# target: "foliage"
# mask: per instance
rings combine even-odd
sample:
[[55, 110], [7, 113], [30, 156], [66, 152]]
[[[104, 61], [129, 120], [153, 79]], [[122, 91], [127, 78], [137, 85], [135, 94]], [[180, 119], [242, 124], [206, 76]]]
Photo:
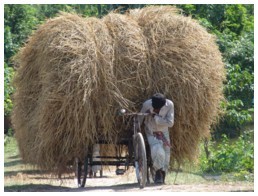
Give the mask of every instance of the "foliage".
[[12, 85], [11, 84], [14, 74], [14, 69], [12, 67], [8, 67], [8, 66], [5, 62], [4, 65], [4, 112], [5, 116], [8, 116], [12, 110], [13, 105], [12, 103], [11, 96], [14, 90]]
[[12, 137], [8, 136], [9, 135], [4, 135], [4, 144], [5, 148], [8, 144], [8, 142], [9, 144]]
[[42, 21], [48, 18], [51, 18], [56, 16], [60, 11], [72, 13], [76, 13], [89, 17], [101, 17], [113, 10], [116, 10], [122, 12], [120, 13], [124, 13], [127, 9], [132, 8], [143, 7], [143, 5], [135, 4], [42, 4], [40, 5], [33, 5], [38, 11], [38, 18]]
[[215, 173], [228, 172], [245, 173], [249, 172], [254, 173], [254, 145], [252, 137], [253, 131], [245, 134], [240, 135], [239, 138], [233, 141], [229, 140], [226, 135], [222, 135], [222, 138], [220, 142], [211, 142], [209, 145], [210, 154], [209, 158], [205, 157], [204, 154], [201, 156], [200, 163], [201, 170], [205, 172], [213, 172]]
[[248, 123], [253, 122], [252, 116], [254, 96], [254, 49], [253, 32], [248, 32], [240, 36], [239, 39], [232, 41], [233, 36], [229, 34], [224, 34], [220, 37], [219, 44], [223, 53], [225, 61], [227, 72], [227, 80], [224, 87], [224, 92], [227, 102], [223, 103], [222, 105], [225, 111], [225, 115], [220, 121], [219, 125], [216, 127], [215, 132], [218, 136], [223, 133], [228, 135], [234, 137], [238, 135], [240, 129]]
[[9, 65], [10, 61], [10, 58], [16, 53], [18, 49], [26, 40], [38, 23], [38, 20], [35, 15], [37, 10], [32, 6], [31, 5], [19, 4], [8, 4], [4, 6], [4, 38], [5, 36], [4, 43], [4, 52], [5, 60]]

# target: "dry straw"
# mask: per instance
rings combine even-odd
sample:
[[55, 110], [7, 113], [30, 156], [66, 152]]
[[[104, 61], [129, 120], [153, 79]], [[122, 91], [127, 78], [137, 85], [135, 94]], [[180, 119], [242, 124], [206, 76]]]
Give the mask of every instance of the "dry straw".
[[[131, 111], [140, 110], [142, 102], [147, 99], [155, 92], [163, 92], [168, 98], [172, 99], [175, 105], [175, 126], [171, 129], [172, 151], [172, 162], [184, 163], [186, 160], [193, 161], [198, 157], [198, 147], [202, 138], [209, 136], [210, 125], [214, 123], [219, 113], [219, 103], [223, 99], [222, 85], [225, 75], [220, 53], [213, 37], [195, 21], [190, 18], [179, 15], [176, 9], [170, 6], [155, 6], [132, 11], [126, 15], [111, 13], [101, 19], [93, 18], [84, 18], [77, 15], [64, 13], [40, 26], [16, 56], [17, 69], [14, 83], [16, 90], [14, 97], [14, 108], [12, 117], [21, 156], [25, 162], [32, 163], [40, 168], [55, 172], [62, 173], [75, 156], [83, 159], [88, 147], [95, 143], [98, 138], [104, 138], [111, 143], [128, 134], [126, 124], [116, 113], [118, 109], [125, 108]], [[109, 154], [106, 150], [103, 154]]]
[[215, 37], [210, 34], [193, 19], [177, 14], [178, 10], [169, 6], [154, 7], [149, 7], [139, 10], [134, 10], [129, 13], [138, 23], [142, 28], [148, 43], [150, 64], [155, 72], [152, 76], [152, 88], [156, 91], [165, 93], [167, 97], [173, 100], [175, 107], [175, 124], [171, 131], [170, 135], [172, 142], [172, 162], [176, 160], [181, 164], [186, 159], [192, 161], [198, 157], [198, 147], [201, 139], [208, 136], [210, 132], [210, 125], [215, 122], [220, 111], [219, 104], [223, 97], [222, 89], [225, 76], [225, 71], [221, 55], [215, 41]]

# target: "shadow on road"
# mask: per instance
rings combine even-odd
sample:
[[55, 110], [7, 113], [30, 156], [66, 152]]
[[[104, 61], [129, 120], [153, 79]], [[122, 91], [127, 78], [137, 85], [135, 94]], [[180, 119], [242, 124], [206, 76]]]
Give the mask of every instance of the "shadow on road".
[[[37, 184], [17, 185], [9, 186], [5, 186], [4, 189], [5, 192], [78, 192], [97, 191], [103, 191], [107, 190], [108, 191], [112, 190], [116, 192], [125, 191], [135, 189], [140, 189], [138, 183], [125, 183], [123, 184], [114, 185], [108, 186], [87, 186], [83, 188], [75, 188], [60, 186], [47, 185]], [[156, 186], [154, 185], [148, 185], [149, 187], [152, 186]]]
[[34, 184], [28, 184], [24, 185], [21, 185], [5, 186], [4, 189], [5, 192], [63, 192], [70, 191], [71, 188], [67, 187], [55, 186], [50, 185]]

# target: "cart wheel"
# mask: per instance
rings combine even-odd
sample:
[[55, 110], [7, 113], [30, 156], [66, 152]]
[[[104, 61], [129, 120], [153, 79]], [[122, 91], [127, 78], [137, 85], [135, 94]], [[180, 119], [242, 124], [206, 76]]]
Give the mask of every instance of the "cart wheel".
[[140, 188], [144, 188], [146, 184], [147, 174], [147, 162], [145, 145], [143, 137], [141, 133], [137, 133], [137, 134], [134, 139], [136, 141], [134, 141], [135, 159], [135, 167], [137, 179], [140, 186]]
[[76, 157], [75, 160], [75, 177], [76, 183], [78, 187], [83, 187], [85, 186], [88, 170], [88, 158], [87, 156], [86, 156], [83, 164], [79, 159], [79, 158]]

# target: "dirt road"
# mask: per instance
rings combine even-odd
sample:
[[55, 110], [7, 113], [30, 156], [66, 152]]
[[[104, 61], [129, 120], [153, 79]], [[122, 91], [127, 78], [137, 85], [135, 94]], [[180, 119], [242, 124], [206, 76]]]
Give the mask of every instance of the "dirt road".
[[175, 184], [174, 182], [175, 178], [172, 174], [168, 175], [167, 179], [167, 183], [164, 185], [147, 184], [144, 189], [140, 189], [137, 183], [134, 171], [128, 171], [126, 174], [117, 176], [114, 171], [110, 170], [106, 170], [102, 178], [98, 177], [94, 178], [87, 178], [86, 186], [83, 188], [77, 188], [74, 180], [72, 176], [65, 177], [61, 180], [57, 179], [49, 175], [35, 174], [35, 172], [32, 173], [24, 171], [25, 172], [16, 173], [16, 175], [11, 175], [5, 176], [5, 184], [10, 184], [11, 181], [19, 182], [18, 184], [5, 186], [5, 191], [10, 192], [8, 191], [23, 192], [23, 191], [30, 192], [96, 192], [144, 192], [148, 191], [181, 192], [244, 192], [250, 192], [254, 191], [254, 187], [253, 183], [247, 182], [227, 182], [213, 179], [211, 180], [204, 179], [203, 177], [198, 177], [201, 179], [196, 179], [193, 181], [191, 176], [188, 176], [184, 174], [180, 174]]

